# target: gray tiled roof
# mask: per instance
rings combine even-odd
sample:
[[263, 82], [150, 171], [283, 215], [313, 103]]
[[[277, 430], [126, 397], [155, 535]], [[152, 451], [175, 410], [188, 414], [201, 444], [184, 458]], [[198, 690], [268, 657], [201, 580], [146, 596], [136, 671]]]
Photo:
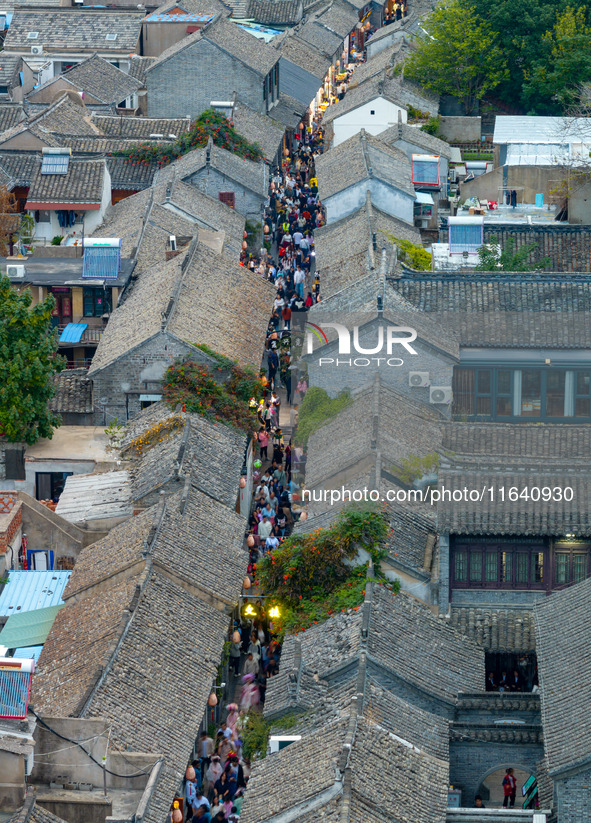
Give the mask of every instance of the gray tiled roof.
[[[157, 169], [152, 166], [147, 166], [140, 163], [132, 163], [123, 157], [108, 157], [107, 164], [111, 178], [111, 185], [112, 189], [119, 189], [136, 191], [140, 191], [150, 187]], [[72, 149], [77, 150], [74, 144]], [[87, 147], [92, 148], [92, 143]]]
[[7, 819], [6, 823], [64, 823], [63, 819], [55, 815], [44, 808], [38, 805], [34, 802], [30, 805], [27, 803]]
[[330, 65], [330, 58], [325, 56], [321, 53], [304, 39], [298, 35], [298, 29], [289, 29], [284, 37], [275, 45], [274, 41], [271, 41], [279, 51], [280, 56], [318, 78], [320, 82], [324, 80]]
[[41, 163], [31, 183], [27, 197], [28, 202], [53, 203], [68, 203], [74, 205], [78, 203], [86, 203], [101, 204], [104, 183], [105, 165], [105, 160], [84, 160], [71, 158], [67, 174], [41, 174]]
[[[136, 52], [145, 10], [129, 9], [124, 10], [54, 7], [50, 11], [23, 7], [16, 7], [4, 44], [6, 51], [30, 54], [31, 41], [27, 36], [30, 31], [39, 31], [39, 38], [33, 42], [43, 45], [45, 51], [100, 51], [105, 53], [116, 52]], [[116, 41], [106, 40], [106, 34], [117, 34]]]
[[129, 96], [141, 89], [141, 83], [96, 54], [67, 71], [62, 76], [86, 93], [91, 95], [98, 100], [104, 103], [117, 105]]
[[449, 144], [442, 140], [429, 134], [417, 127], [401, 123], [390, 128], [379, 134], [379, 139], [387, 145], [394, 145], [399, 139], [412, 144], [425, 153], [451, 158], [451, 148]]
[[[350, 765], [352, 776], [351, 820], [371, 823], [383, 821], [390, 823], [440, 823], [445, 820], [449, 777], [448, 763], [424, 753], [418, 753], [398, 741], [387, 731], [361, 718], [357, 726], [355, 744], [352, 749]], [[388, 763], [388, 780], [386, 786], [380, 784], [376, 777]]]
[[0, 168], [9, 178], [11, 187], [18, 186], [30, 186], [32, 180], [39, 166], [39, 159], [37, 154], [7, 154], [0, 154]]
[[453, 422], [445, 425], [443, 446], [454, 454], [452, 458], [466, 464], [469, 460], [476, 464], [499, 462], [503, 468], [517, 460], [517, 465], [532, 462], [542, 462], [548, 465], [554, 462], [571, 467], [575, 464], [586, 464], [586, 457], [591, 451], [591, 431], [588, 425], [545, 424], [524, 422], [517, 425], [509, 423], [475, 423]]
[[[587, 502], [591, 497], [591, 476], [586, 468], [579, 470], [538, 464], [535, 468], [535, 486], [541, 489], [548, 488], [572, 489], [572, 500], [553, 500], [548, 503], [541, 501], [536, 503], [519, 498], [515, 500], [508, 499], [510, 490], [517, 489], [520, 493], [524, 487], [533, 485], [531, 471], [525, 467], [497, 469], [493, 472], [489, 469], [467, 468], [459, 467], [455, 470], [439, 469], [439, 485], [449, 489], [465, 488], [487, 490], [492, 484], [496, 492], [491, 500], [491, 493], [483, 492], [482, 501], [467, 501], [460, 503], [440, 503], [438, 510], [438, 526], [440, 531], [454, 534], [525, 535], [533, 536], [574, 534], [580, 536], [591, 536], [591, 514]], [[501, 498], [500, 488], [505, 489], [505, 500]]]
[[[163, 519], [153, 547], [153, 560], [179, 568], [201, 590], [206, 591], [232, 605], [236, 592], [240, 590], [247, 561], [246, 551], [242, 548], [240, 537], [245, 534], [247, 522], [246, 517], [238, 514], [229, 507], [202, 492], [190, 478], [185, 492], [177, 494], [167, 500]], [[204, 486], [204, 477], [199, 477], [199, 485]]]
[[7, 103], [5, 104], [0, 104], [0, 133], [1, 133], [13, 127], [26, 117], [25, 116], [23, 105], [19, 103]]
[[[78, 97], [70, 98], [69, 93], [65, 92], [47, 107], [31, 109], [29, 119], [18, 122], [0, 135], [0, 142], [5, 143], [10, 139], [28, 131], [48, 146], [61, 146], [68, 143], [63, 136], [70, 135], [93, 137], [99, 136], [100, 132], [90, 123], [90, 112]], [[53, 138], [54, 134], [61, 136]]]
[[344, 37], [335, 31], [325, 26], [313, 19], [308, 19], [298, 30], [298, 37], [326, 57], [331, 59], [341, 48]]
[[407, 506], [398, 503], [387, 506], [387, 515], [390, 531], [386, 544], [390, 556], [394, 556], [399, 561], [416, 569], [422, 569], [425, 561], [425, 550], [429, 535], [436, 535], [435, 514], [430, 506], [422, 508], [418, 503]]
[[245, 442], [245, 436], [225, 425], [218, 425], [197, 415], [186, 414], [184, 426], [176, 430], [176, 434], [169, 436], [163, 441], [144, 451], [132, 471], [132, 491], [134, 500], [138, 500], [171, 478], [178, 478], [182, 486], [182, 477], [190, 476], [192, 484], [198, 489], [232, 509], [235, 505], [243, 461]]
[[191, 122], [190, 118], [166, 118], [132, 117], [92, 113], [92, 123], [98, 128], [98, 133], [115, 138], [124, 138], [144, 140], [148, 139], [150, 134], [162, 134], [167, 138], [171, 133], [178, 137], [185, 133], [190, 128]]
[[533, 610], [509, 608], [464, 607], [452, 605], [450, 616], [452, 625], [463, 634], [471, 638], [485, 648], [487, 652], [506, 652], [510, 653], [534, 651], [536, 647], [535, 640], [535, 630]]
[[12, 54], [8, 54], [3, 49], [0, 53], [0, 83], [9, 87], [11, 87], [15, 79], [16, 70], [21, 58], [19, 55]]
[[368, 192], [364, 206], [350, 216], [324, 226], [315, 232], [316, 270], [321, 273], [322, 295], [324, 301], [333, 294], [349, 286], [367, 273], [369, 269], [379, 267], [378, 252], [374, 254], [373, 241], [375, 235], [379, 249], [388, 239], [385, 235], [392, 235], [401, 240], [405, 240], [417, 245], [421, 245], [420, 231], [382, 212], [371, 203], [371, 196]]
[[381, 586], [374, 586], [369, 632], [368, 649], [370, 656], [386, 669], [390, 669], [409, 684], [421, 689], [446, 702], [455, 702], [458, 692], [482, 691], [484, 676], [484, 650], [478, 644], [464, 636], [433, 614], [428, 607], [403, 591], [396, 595]]
[[[167, 331], [180, 339], [194, 343], [206, 344], [219, 353], [238, 361], [243, 365], [259, 366], [267, 329], [269, 312], [274, 292], [273, 287], [258, 275], [245, 268], [216, 255], [207, 249], [200, 247], [185, 271], [175, 303], [167, 324]], [[235, 322], [239, 307], [248, 304], [249, 310], [239, 325]]]
[[57, 390], [56, 395], [49, 401], [49, 407], [54, 411], [60, 413], [74, 413], [87, 414], [93, 412], [92, 395], [92, 382], [88, 379], [86, 369], [66, 369], [54, 378]]
[[[423, 456], [438, 449], [441, 442], [441, 416], [429, 407], [408, 398], [379, 382], [355, 395], [352, 403], [334, 418], [311, 434], [308, 443], [308, 458], [306, 468], [306, 483], [309, 488], [314, 488], [345, 471], [349, 472], [374, 449], [371, 441], [378, 441], [384, 464], [400, 466], [403, 461], [413, 454]], [[354, 440], [349, 436], [351, 431], [357, 432]]]
[[268, 25], [278, 24], [283, 25], [293, 25], [299, 22], [302, 16], [303, 10], [303, 5], [302, 0], [249, 0], [248, 4], [247, 15], [249, 18], [253, 18], [256, 22]]
[[144, 342], [160, 331], [162, 323], [162, 315], [166, 310], [170, 299], [181, 277], [181, 264], [185, 255], [180, 255], [167, 262], [162, 262], [142, 272], [128, 298], [114, 310], [98, 345], [89, 371], [90, 375], [114, 361], [134, 347]]
[[238, 26], [228, 18], [220, 15], [217, 19], [202, 30], [198, 31], [166, 49], [147, 70], [148, 73], [167, 60], [173, 59], [178, 54], [188, 48], [198, 48], [202, 39], [214, 44], [219, 48], [228, 53], [252, 70], [266, 77], [279, 58], [277, 52], [269, 45]]
[[414, 196], [414, 188], [412, 184], [411, 169], [408, 159], [403, 153], [384, 144], [377, 138], [362, 131], [317, 158], [316, 171], [320, 196], [324, 200], [370, 177], [370, 168], [373, 177], [403, 192]]
[[545, 750], [550, 772], [588, 761], [591, 756], [591, 738], [588, 725], [588, 708], [591, 702], [591, 612], [589, 605], [591, 594], [591, 578], [566, 590], [552, 595], [535, 607], [537, 657], [539, 670]]
[[432, 275], [413, 274], [391, 282], [391, 288], [420, 310], [436, 317], [445, 325], [455, 330], [462, 346], [510, 347], [591, 348], [591, 328], [586, 319], [591, 308], [591, 288], [588, 280], [582, 277], [547, 274], [505, 273], [462, 275], [451, 273]]
[[155, 61], [156, 57], [147, 57], [136, 55], [134, 55], [130, 61], [129, 75], [138, 80], [143, 88], [145, 88], [146, 82], [145, 73], [147, 69]]
[[427, 754], [445, 761], [449, 760], [449, 722], [445, 719], [412, 705], [389, 691], [371, 677], [366, 693], [365, 710], [366, 716], [392, 733], [415, 746]]
[[267, 115], [257, 112], [238, 101], [235, 106], [232, 118], [237, 131], [250, 142], [258, 144], [263, 150], [265, 158], [270, 162], [275, 158], [282, 142], [285, 130]]
[[[336, 764], [344, 740], [346, 729], [346, 721], [336, 721], [322, 730], [322, 756], [319, 756], [319, 741], [315, 735], [309, 735], [291, 744], [273, 755], [258, 761], [251, 775], [241, 815], [241, 823], [259, 823], [325, 791], [334, 785]], [[297, 781], [293, 779], [294, 775], [301, 776]]]
[[[485, 221], [484, 230], [484, 241], [489, 242], [492, 236], [504, 249], [511, 240], [516, 250], [525, 245], [536, 244], [528, 259], [535, 261], [548, 257], [550, 261], [548, 268], [554, 271], [559, 271], [579, 273], [591, 271], [591, 226], [561, 224], [553, 223], [548, 225], [534, 224], [489, 223]], [[447, 226], [445, 226], [445, 236], [447, 239]]]
[[291, 129], [295, 129], [304, 114], [305, 108], [301, 102], [290, 96], [280, 91], [279, 101], [268, 114], [271, 118], [285, 128]]
[[[263, 197], [267, 197], [267, 167], [263, 161], [257, 162], [246, 160], [212, 143], [210, 151], [210, 162], [212, 167], [221, 171], [224, 175]], [[166, 168], [166, 177], [170, 173], [168, 169], [173, 169], [178, 177], [185, 180], [206, 166], [207, 158], [207, 148], [203, 147], [189, 152], [176, 160]]]

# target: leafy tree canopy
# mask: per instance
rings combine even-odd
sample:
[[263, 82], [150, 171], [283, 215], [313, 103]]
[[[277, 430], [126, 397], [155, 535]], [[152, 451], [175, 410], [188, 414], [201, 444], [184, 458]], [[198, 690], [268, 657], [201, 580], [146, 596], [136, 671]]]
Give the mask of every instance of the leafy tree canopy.
[[64, 368], [64, 360], [57, 355], [57, 340], [51, 324], [51, 313], [55, 303], [54, 298], [50, 296], [36, 306], [31, 306], [32, 298], [30, 290], [19, 294], [12, 288], [8, 277], [0, 274], [0, 431], [9, 441], [33, 444], [41, 437], [51, 438], [55, 427], [60, 426], [60, 418], [49, 410], [48, 402], [55, 393], [55, 387], [52, 380], [53, 376]]
[[[479, 261], [475, 268], [476, 271], [500, 271], [517, 272], [547, 269], [551, 261], [549, 257], [531, 260], [538, 247], [538, 243], [523, 244], [516, 251], [514, 238], [509, 238], [504, 248], [498, 254], [497, 238], [491, 235], [489, 244], [478, 249]], [[494, 245], [497, 245], [497, 250], [495, 250]]]
[[417, 38], [418, 47], [406, 63], [405, 74], [434, 93], [453, 95], [464, 103], [467, 112], [472, 114], [481, 98], [508, 80], [507, 57], [499, 42], [498, 35], [485, 20], [476, 13], [468, 0], [448, 0], [438, 5], [423, 25], [424, 34]]

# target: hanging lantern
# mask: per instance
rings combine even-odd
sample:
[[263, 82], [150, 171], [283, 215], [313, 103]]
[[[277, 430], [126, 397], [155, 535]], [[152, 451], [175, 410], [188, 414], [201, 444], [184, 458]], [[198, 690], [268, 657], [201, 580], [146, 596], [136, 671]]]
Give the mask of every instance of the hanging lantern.
[[235, 643], [240, 643], [241, 641], [241, 635], [239, 631], [235, 630], [232, 635], [232, 642]]
[[248, 535], [246, 542], [248, 547], [253, 547], [255, 544], [254, 536], [252, 535]]
[[264, 233], [267, 234], [268, 234], [270, 230], [268, 225], [266, 223], [264, 226]]
[[289, 149], [285, 148], [283, 154], [284, 152], [284, 155], [287, 159], [289, 156]]
[[246, 478], [242, 477], [241, 476], [239, 483], [240, 488], [243, 489], [246, 487]]
[[250, 588], [252, 584], [249, 576], [248, 575], [244, 577], [243, 586], [244, 589], [248, 589]]
[[242, 245], [242, 249], [245, 250], [247, 249], [247, 242], [245, 241], [243, 241]]
[[243, 233], [243, 239], [246, 239], [247, 237], [247, 233], [246, 229]]
[[217, 694], [216, 696], [215, 691], [212, 691], [209, 696], [208, 701], [208, 705], [213, 708], [217, 705], [218, 701]]
[[196, 776], [194, 767], [192, 766], [188, 766], [186, 770], [186, 774], [185, 776], [187, 780], [194, 780]]
[[298, 129], [301, 131], [304, 127], [304, 126], [303, 122], [300, 122], [298, 126]]
[[182, 823], [183, 819], [183, 814], [180, 808], [175, 808], [172, 813], [172, 823]]
[[305, 511], [303, 511], [300, 515], [300, 521], [306, 521], [308, 516], [307, 512]]

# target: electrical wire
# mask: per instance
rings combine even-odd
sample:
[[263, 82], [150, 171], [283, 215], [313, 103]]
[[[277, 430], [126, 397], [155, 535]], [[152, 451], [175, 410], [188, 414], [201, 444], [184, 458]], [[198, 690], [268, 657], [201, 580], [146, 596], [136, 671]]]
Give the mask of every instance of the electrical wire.
[[50, 726], [30, 707], [30, 710], [37, 720], [47, 729], [58, 738], [77, 746], [97, 765], [107, 773], [115, 777], [122, 778], [126, 778], [130, 779], [151, 774], [152, 769], [160, 759], [151, 764], [148, 771], [144, 770], [138, 772], [134, 774], [120, 774], [107, 768], [105, 764], [101, 763], [88, 751], [84, 747], [80, 742], [67, 737], [58, 732]]

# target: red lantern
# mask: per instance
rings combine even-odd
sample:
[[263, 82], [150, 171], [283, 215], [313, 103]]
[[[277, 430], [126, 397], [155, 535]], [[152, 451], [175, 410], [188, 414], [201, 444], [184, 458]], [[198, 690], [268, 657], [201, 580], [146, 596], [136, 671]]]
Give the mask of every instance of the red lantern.
[[243, 477], [241, 477], [239, 483], [240, 488], [243, 489], [246, 487], [246, 479]]
[[182, 823], [183, 819], [183, 814], [179, 807], [173, 810], [172, 815], [172, 823]]
[[232, 642], [235, 643], [240, 643], [241, 641], [241, 636], [240, 632], [236, 630], [236, 631], [233, 632], [232, 638]]
[[245, 250], [247, 249], [247, 242], [245, 241], [243, 241], [242, 245], [242, 249]]
[[264, 227], [264, 234], [268, 234], [270, 230], [268, 225], [265, 224]]
[[215, 691], [212, 691], [209, 696], [208, 701], [208, 705], [213, 708], [217, 705], [218, 701], [217, 694], [216, 696]]
[[243, 239], [246, 239], [247, 237], [247, 233], [246, 229], [243, 233]]
[[248, 535], [246, 542], [248, 547], [253, 547], [255, 544], [254, 536], [252, 535]]
[[249, 576], [245, 576], [243, 583], [243, 587], [244, 589], [248, 589], [250, 588], [252, 584]]
[[186, 774], [185, 776], [187, 780], [194, 780], [196, 776], [194, 767], [192, 766], [188, 766], [186, 770]]
[[308, 516], [307, 512], [305, 511], [303, 511], [300, 515], [300, 521], [306, 521]]

